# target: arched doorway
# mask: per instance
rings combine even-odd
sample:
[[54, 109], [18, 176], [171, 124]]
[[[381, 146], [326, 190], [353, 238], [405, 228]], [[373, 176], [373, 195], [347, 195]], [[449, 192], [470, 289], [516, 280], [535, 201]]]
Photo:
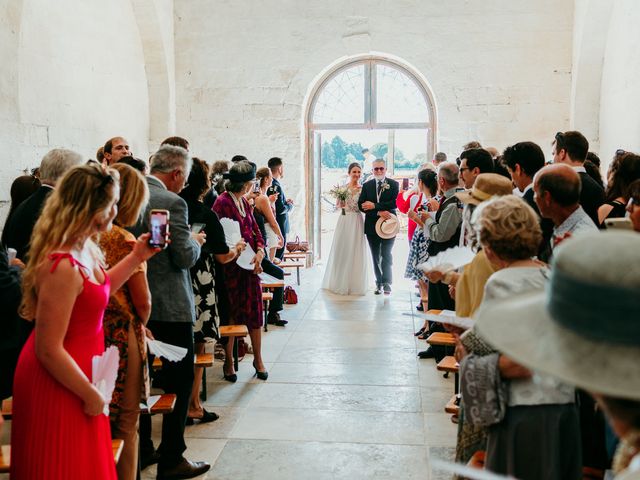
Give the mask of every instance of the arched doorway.
[[386, 55], [363, 55], [342, 60], [327, 68], [316, 82], [309, 95], [305, 113], [305, 157], [307, 177], [306, 216], [307, 238], [311, 240], [316, 256], [321, 257], [323, 252], [323, 235], [330, 235], [336, 218], [327, 216], [323, 225], [323, 213], [330, 213], [333, 207], [333, 200], [327, 197], [327, 190], [342, 181], [349, 163], [364, 160], [364, 150], [369, 150], [372, 156], [386, 158], [390, 176], [398, 177], [413, 177], [418, 166], [434, 156], [437, 139], [437, 115], [433, 94], [425, 78], [416, 70], [401, 60]]

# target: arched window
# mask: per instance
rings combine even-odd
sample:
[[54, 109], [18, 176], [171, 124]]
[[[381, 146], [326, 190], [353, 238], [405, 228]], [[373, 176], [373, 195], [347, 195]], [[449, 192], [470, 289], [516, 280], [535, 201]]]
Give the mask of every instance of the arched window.
[[308, 238], [313, 238], [319, 254], [321, 207], [327, 203], [324, 191], [334, 185], [333, 173], [346, 169], [347, 165], [354, 161], [364, 162], [364, 151], [369, 150], [372, 155], [386, 160], [390, 177], [413, 177], [418, 166], [434, 157], [436, 145], [436, 115], [433, 97], [427, 83], [419, 73], [404, 63], [390, 58], [367, 55], [346, 60], [335, 65], [320, 78], [310, 93], [305, 120], [307, 170], [308, 174], [307, 219]]

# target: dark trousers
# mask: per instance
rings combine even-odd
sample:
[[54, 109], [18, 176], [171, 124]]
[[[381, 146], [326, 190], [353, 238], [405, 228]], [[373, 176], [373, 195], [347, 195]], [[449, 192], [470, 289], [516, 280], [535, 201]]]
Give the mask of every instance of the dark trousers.
[[[445, 310], [455, 310], [455, 302], [450, 296], [447, 284], [440, 282], [435, 283], [429, 282], [428, 287], [428, 309]], [[436, 362], [441, 361], [445, 356], [453, 354], [453, 348], [449, 347], [435, 345], [430, 347], [433, 350]], [[441, 323], [431, 322], [429, 329], [430, 333], [441, 332], [446, 331]]]
[[367, 234], [367, 239], [371, 250], [375, 276], [376, 278], [376, 284], [379, 286], [392, 283], [392, 267], [393, 263], [392, 258], [392, 249], [396, 238], [388, 239], [383, 239], [375, 234]]
[[[163, 415], [162, 438], [158, 451], [161, 457], [160, 467], [171, 468], [181, 461], [183, 452], [187, 449], [184, 439], [184, 432], [186, 420], [194, 378], [194, 355], [193, 328], [191, 323], [173, 322], [159, 322], [155, 321], [147, 325], [156, 339], [170, 344], [179, 346], [187, 349], [187, 355], [179, 362], [169, 362], [162, 359], [162, 385], [164, 392], [176, 394], [176, 403], [173, 413]], [[143, 436], [143, 426], [141, 425], [140, 435]], [[141, 438], [141, 447], [143, 446], [143, 439]], [[144, 443], [148, 444], [146, 438]]]
[[286, 215], [281, 215], [276, 217], [276, 221], [281, 231], [283, 238], [283, 246], [276, 250], [275, 257], [283, 261], [284, 256], [287, 238], [286, 225]]
[[[274, 289], [273, 290], [273, 298], [269, 305], [269, 314], [276, 313], [283, 310], [284, 296], [284, 287], [279, 287]], [[266, 256], [262, 261], [261, 266], [265, 273], [279, 280], [284, 280], [284, 270], [271, 262]]]

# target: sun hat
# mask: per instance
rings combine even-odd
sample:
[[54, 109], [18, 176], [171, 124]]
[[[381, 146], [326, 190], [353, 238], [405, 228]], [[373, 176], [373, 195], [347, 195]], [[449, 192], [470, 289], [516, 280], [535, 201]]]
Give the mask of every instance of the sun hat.
[[472, 188], [455, 194], [458, 199], [464, 203], [476, 205], [494, 196], [500, 196], [512, 194], [513, 190], [513, 186], [512, 181], [501, 175], [493, 173], [482, 173], [476, 178]]
[[381, 217], [376, 222], [375, 228], [377, 235], [383, 239], [390, 239], [395, 237], [399, 232], [400, 227], [398, 217], [395, 215], [391, 214], [391, 216], [388, 220]]
[[476, 327], [481, 336], [498, 350], [529, 368], [552, 375], [568, 383], [592, 392], [640, 401], [640, 234], [633, 232], [611, 232], [583, 234], [567, 240], [556, 249], [547, 289], [532, 293], [512, 296], [508, 299], [491, 302], [481, 306], [476, 316]]

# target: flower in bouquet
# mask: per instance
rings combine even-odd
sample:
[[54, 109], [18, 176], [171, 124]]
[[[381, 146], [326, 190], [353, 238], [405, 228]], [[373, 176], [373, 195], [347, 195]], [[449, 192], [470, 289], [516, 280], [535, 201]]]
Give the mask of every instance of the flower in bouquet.
[[350, 192], [348, 186], [342, 186], [336, 185], [330, 190], [329, 194], [338, 200], [342, 206], [342, 215], [345, 215], [345, 210], [344, 205], [346, 201], [350, 196]]

